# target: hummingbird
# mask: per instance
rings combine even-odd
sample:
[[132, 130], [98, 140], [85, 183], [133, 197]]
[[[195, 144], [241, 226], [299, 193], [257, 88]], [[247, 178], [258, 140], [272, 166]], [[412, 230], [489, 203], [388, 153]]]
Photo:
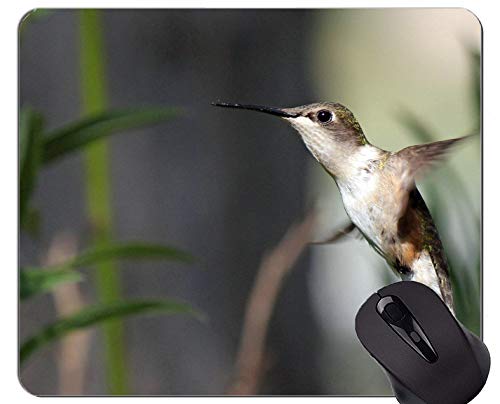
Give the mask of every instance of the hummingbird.
[[307, 149], [337, 184], [349, 222], [322, 243], [333, 243], [353, 232], [358, 232], [378, 254], [382, 256], [390, 267], [401, 279], [423, 283], [437, 293], [450, 310], [454, 313], [453, 295], [448, 264], [440, 237], [429, 210], [414, 181], [433, 165], [444, 158], [450, 148], [470, 136], [410, 146], [396, 152], [387, 151], [373, 145], [367, 139], [359, 123], [352, 112], [341, 103], [323, 102], [288, 108], [280, 108], [256, 105], [234, 104], [215, 102], [215, 106], [257, 111], [277, 116], [285, 120], [296, 130]]

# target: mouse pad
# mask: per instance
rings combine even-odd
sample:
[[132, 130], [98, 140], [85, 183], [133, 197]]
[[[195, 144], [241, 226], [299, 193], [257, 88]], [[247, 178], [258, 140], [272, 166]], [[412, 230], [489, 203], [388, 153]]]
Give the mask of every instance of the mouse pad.
[[393, 9], [223, 9], [73, 10], [39, 9], [26, 13], [19, 26], [19, 381], [33, 395], [372, 395], [393, 395], [386, 377], [355, 337], [354, 317], [361, 304], [381, 287], [404, 279], [427, 283], [455, 312], [458, 319], [477, 336], [481, 332], [481, 24], [475, 16], [466, 9]]

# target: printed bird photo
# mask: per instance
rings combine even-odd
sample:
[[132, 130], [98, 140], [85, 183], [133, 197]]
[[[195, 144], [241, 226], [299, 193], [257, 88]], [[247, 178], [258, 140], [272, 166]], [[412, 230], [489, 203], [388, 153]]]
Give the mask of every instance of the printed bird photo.
[[[331, 9], [38, 9], [28, 12], [19, 23], [19, 279], [19, 380], [24, 389], [36, 396], [195, 396], [255, 395], [276, 396], [391, 396], [395, 393], [384, 373], [357, 338], [355, 316], [370, 294], [400, 281], [423, 283], [454, 320], [480, 338], [482, 330], [482, 152], [481, 23], [470, 10], [455, 8]], [[431, 348], [433, 361], [440, 356]]]

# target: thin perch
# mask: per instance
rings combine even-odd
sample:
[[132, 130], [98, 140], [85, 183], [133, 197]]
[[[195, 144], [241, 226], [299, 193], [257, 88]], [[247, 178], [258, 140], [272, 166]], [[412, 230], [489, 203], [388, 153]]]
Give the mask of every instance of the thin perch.
[[247, 303], [242, 332], [236, 363], [235, 378], [225, 393], [232, 395], [254, 395], [258, 393], [259, 384], [265, 370], [264, 365], [265, 341], [270, 318], [279, 292], [285, 278], [311, 240], [316, 214], [312, 210], [301, 222], [290, 227], [281, 241], [272, 251], [264, 256], [259, 267], [254, 284]]

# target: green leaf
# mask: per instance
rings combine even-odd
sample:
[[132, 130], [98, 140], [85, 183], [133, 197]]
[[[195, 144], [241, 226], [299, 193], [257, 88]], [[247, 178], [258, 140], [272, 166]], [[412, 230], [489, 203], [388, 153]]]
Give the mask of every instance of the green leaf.
[[20, 295], [22, 300], [40, 293], [48, 292], [59, 284], [64, 282], [81, 280], [81, 275], [74, 270], [79, 267], [87, 266], [91, 266], [111, 260], [122, 259], [153, 259], [172, 260], [187, 263], [194, 261], [192, 256], [180, 250], [168, 246], [142, 243], [125, 243], [123, 244], [112, 244], [102, 247], [95, 247], [86, 251], [65, 263], [49, 267], [30, 267], [29, 270], [21, 270], [20, 281]]
[[433, 133], [431, 129], [420, 119], [412, 112], [408, 110], [402, 110], [399, 114], [398, 119], [399, 117], [400, 122], [410, 130], [420, 143], [429, 143], [435, 141]]
[[21, 225], [25, 224], [25, 215], [27, 211], [30, 197], [35, 186], [38, 171], [40, 163], [42, 149], [41, 138], [41, 132], [43, 125], [43, 120], [41, 115], [29, 109], [23, 109], [20, 114], [19, 127], [19, 161], [20, 167], [19, 182], [19, 208]]
[[469, 48], [467, 52], [469, 60], [470, 68], [470, 84], [471, 98], [474, 103], [474, 120], [475, 120], [473, 128], [474, 130], [479, 132], [480, 128], [481, 120], [481, 57], [480, 50], [475, 48]]
[[68, 153], [87, 145], [92, 142], [120, 131], [133, 129], [169, 120], [177, 115], [177, 110], [170, 107], [149, 107], [124, 110], [108, 111], [84, 118], [61, 128], [46, 134], [45, 138], [43, 154], [43, 162], [48, 163]]
[[90, 306], [71, 316], [57, 320], [57, 321], [45, 327], [37, 334], [29, 338], [21, 345], [20, 352], [20, 362], [22, 363], [36, 351], [49, 343], [54, 341], [72, 332], [99, 324], [112, 319], [142, 314], [188, 314], [193, 315], [202, 321], [204, 317], [200, 313], [187, 304], [171, 300], [145, 301], [127, 301]]
[[140, 243], [127, 243], [123, 244], [113, 244], [103, 247], [98, 247], [92, 248], [70, 260], [62, 264], [56, 266], [39, 268], [33, 267], [23, 269], [20, 271], [19, 290], [21, 301], [40, 293], [48, 292], [53, 289], [61, 283], [79, 281], [81, 278], [81, 274], [75, 271], [76, 268], [98, 264], [106, 261], [120, 259], [155, 259], [172, 260], [187, 263], [194, 261], [192, 256], [182, 251], [172, 247], [160, 245]]
[[22, 300], [26, 299], [36, 294], [47, 292], [51, 290], [62, 283], [77, 282], [82, 279], [82, 275], [78, 272], [68, 269], [53, 270], [27, 269], [21, 269], [19, 281], [20, 283], [20, 288], [19, 292], [21, 301]]
[[[444, 230], [449, 229], [445, 221], [448, 216], [447, 205], [441, 194], [435, 186], [428, 183], [427, 187], [429, 196], [428, 200], [430, 209], [434, 217], [437, 228], [441, 230], [441, 235], [447, 251], [448, 261], [457, 317], [461, 322], [478, 335], [480, 330], [480, 282], [474, 282], [473, 275], [480, 278], [480, 255], [476, 255], [478, 263], [471, 271], [460, 259], [460, 255], [453, 240], [453, 234], [447, 234]], [[455, 198], [454, 202], [461, 218], [459, 222], [459, 232], [470, 236], [468, 244], [473, 254], [479, 251], [480, 245], [475, 246], [473, 242], [480, 239], [480, 217], [470, 212], [472, 204], [463, 181], [455, 170], [449, 165], [444, 165], [442, 174], [446, 177], [448, 186], [461, 198]], [[433, 132], [426, 123], [414, 115], [409, 111], [405, 111], [400, 117], [401, 121], [409, 128], [419, 142], [424, 143], [436, 140]], [[476, 59], [475, 66], [479, 65], [478, 56], [472, 56]], [[478, 81], [472, 86], [479, 89]], [[478, 104], [477, 114], [479, 117], [479, 104]], [[467, 225], [466, 221], [470, 221], [470, 225]]]
[[[406, 110], [401, 113], [399, 117], [402, 124], [408, 127], [415, 137], [420, 143], [427, 143], [435, 141], [435, 137], [430, 127], [410, 111]], [[465, 211], [469, 210], [472, 205], [465, 186], [457, 172], [449, 165], [444, 164], [443, 171], [451, 188], [454, 188], [456, 192], [461, 197], [457, 199], [457, 204], [462, 204]], [[475, 228], [479, 229], [480, 221], [478, 216], [471, 216], [471, 220], [474, 222]]]
[[[433, 214], [437, 228], [444, 231], [440, 231], [443, 243], [447, 252], [449, 270], [455, 304], [455, 309], [457, 317], [466, 327], [477, 335], [480, 333], [480, 318], [481, 320], [480, 307], [481, 298], [480, 291], [480, 267], [479, 244], [471, 250], [472, 254], [476, 254], [477, 260], [477, 264], [472, 268], [460, 258], [459, 250], [453, 241], [454, 237], [446, 223], [447, 210], [445, 201], [435, 187], [429, 186], [429, 206]], [[469, 242], [475, 240], [476, 238], [470, 231], [469, 227], [465, 226], [464, 221], [459, 222], [460, 228], [459, 232], [472, 235]], [[464, 211], [460, 213], [459, 217], [465, 217], [470, 215], [470, 208], [468, 209], [464, 206]], [[479, 241], [479, 234], [476, 239]]]
[[167, 246], [143, 243], [125, 243], [123, 244], [111, 244], [106, 246], [96, 247], [90, 249], [68, 262], [65, 266], [77, 267], [86, 266], [90, 266], [99, 262], [115, 259], [162, 259], [173, 260], [188, 263], [193, 261], [193, 257], [187, 253], [175, 248]]
[[33, 237], [39, 237], [40, 233], [41, 218], [39, 210], [28, 205], [25, 210], [22, 219], [21, 224], [21, 228], [28, 234]]

